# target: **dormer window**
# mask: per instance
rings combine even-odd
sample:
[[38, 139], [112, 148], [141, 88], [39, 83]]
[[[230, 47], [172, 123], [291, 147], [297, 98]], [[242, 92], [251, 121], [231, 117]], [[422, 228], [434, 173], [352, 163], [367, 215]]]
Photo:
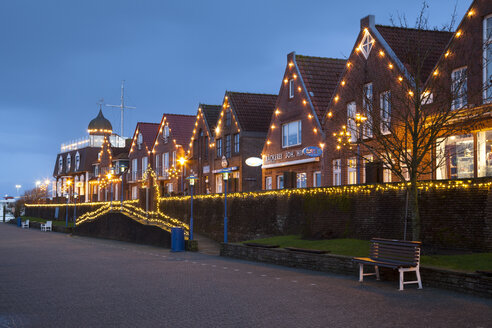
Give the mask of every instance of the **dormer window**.
[[169, 136], [170, 128], [169, 130], [169, 126], [167, 123], [164, 128], [163, 135], [164, 141], [165, 139], [166, 143]]
[[67, 156], [67, 172], [70, 170], [71, 166], [71, 156], [69, 153]]
[[289, 99], [290, 99], [294, 98], [294, 81], [292, 78], [289, 82]]
[[58, 167], [58, 172], [61, 173], [63, 168], [63, 160], [62, 156], [59, 156]]
[[365, 29], [363, 38], [359, 46], [359, 50], [361, 51], [365, 58], [366, 59], [367, 59], [372, 49], [373, 45], [375, 41], [367, 29]]
[[140, 151], [143, 141], [143, 137], [141, 133], [139, 133], [137, 137], [137, 146]]
[[80, 166], [80, 155], [78, 151], [77, 152], [75, 158], [75, 170], [78, 170]]

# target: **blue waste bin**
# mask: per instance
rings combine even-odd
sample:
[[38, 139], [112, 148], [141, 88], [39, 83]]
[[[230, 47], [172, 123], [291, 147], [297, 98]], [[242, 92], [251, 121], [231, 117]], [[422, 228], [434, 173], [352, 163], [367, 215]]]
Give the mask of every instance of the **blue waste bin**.
[[17, 226], [20, 227], [21, 227], [22, 223], [22, 221], [21, 217], [18, 217], [17, 220]]
[[171, 231], [171, 251], [174, 252], [179, 252], [184, 251], [185, 244], [184, 241], [184, 230], [181, 228], [172, 228]]

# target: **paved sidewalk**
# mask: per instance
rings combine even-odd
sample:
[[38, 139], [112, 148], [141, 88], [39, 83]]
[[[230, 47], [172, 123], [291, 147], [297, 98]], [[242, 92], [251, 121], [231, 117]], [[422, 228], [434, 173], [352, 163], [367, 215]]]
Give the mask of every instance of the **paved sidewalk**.
[[203, 254], [219, 256], [220, 254], [220, 243], [217, 242], [200, 234], [198, 234], [194, 233], [194, 238], [198, 243], [198, 248], [199, 248], [198, 252]]
[[399, 292], [394, 283], [369, 281], [361, 285], [354, 278], [286, 268], [195, 253], [173, 253], [165, 249], [116, 241], [72, 236], [64, 234], [22, 229], [6, 224], [0, 224], [0, 327], [251, 327], [486, 327], [490, 327], [492, 320], [492, 300], [479, 298], [430, 288], [419, 290], [409, 287], [403, 292]]

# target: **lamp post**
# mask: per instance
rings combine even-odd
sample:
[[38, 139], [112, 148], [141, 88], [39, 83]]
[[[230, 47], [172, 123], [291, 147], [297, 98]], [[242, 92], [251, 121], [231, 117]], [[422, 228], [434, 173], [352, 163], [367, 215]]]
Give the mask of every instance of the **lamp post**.
[[121, 209], [123, 208], [124, 194], [124, 177], [128, 169], [127, 167], [122, 167], [121, 170], [121, 198]]
[[223, 179], [225, 183], [224, 190], [224, 243], [228, 243], [228, 239], [227, 230], [228, 232], [227, 225], [227, 220], [228, 222], [227, 213], [227, 186], [229, 178], [229, 173], [232, 171], [229, 169], [224, 169], [218, 172], [223, 174]]
[[199, 179], [198, 178], [194, 176], [189, 176], [189, 177], [185, 179], [189, 180], [191, 195], [191, 203], [190, 222], [190, 231], [189, 240], [193, 240], [193, 188], [195, 180]]
[[110, 171], [106, 176], [108, 180], [109, 185], [110, 199], [110, 207], [112, 210], [112, 184], [111, 180], [112, 178], [112, 174]]
[[183, 157], [180, 157], [178, 160], [181, 166], [181, 171], [182, 175], [181, 180], [181, 187], [183, 195], [184, 195], [184, 166], [187, 160]]
[[67, 199], [66, 216], [66, 223], [65, 227], [68, 227], [68, 215], [69, 205], [70, 191], [70, 187], [72, 183], [72, 180], [68, 179], [66, 183], [67, 183], [67, 187], [68, 186], [66, 195]]

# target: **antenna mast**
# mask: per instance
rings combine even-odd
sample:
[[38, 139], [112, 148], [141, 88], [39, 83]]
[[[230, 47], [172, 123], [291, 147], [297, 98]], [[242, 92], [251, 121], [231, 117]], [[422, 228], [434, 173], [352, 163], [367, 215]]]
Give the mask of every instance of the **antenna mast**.
[[125, 106], [124, 101], [124, 84], [125, 80], [122, 80], [121, 85], [121, 101], [120, 105], [106, 105], [107, 107], [120, 108], [121, 112], [121, 127], [120, 136], [124, 138], [123, 132], [124, 134], [124, 110], [127, 109], [136, 109], [136, 107], [129, 106]]

